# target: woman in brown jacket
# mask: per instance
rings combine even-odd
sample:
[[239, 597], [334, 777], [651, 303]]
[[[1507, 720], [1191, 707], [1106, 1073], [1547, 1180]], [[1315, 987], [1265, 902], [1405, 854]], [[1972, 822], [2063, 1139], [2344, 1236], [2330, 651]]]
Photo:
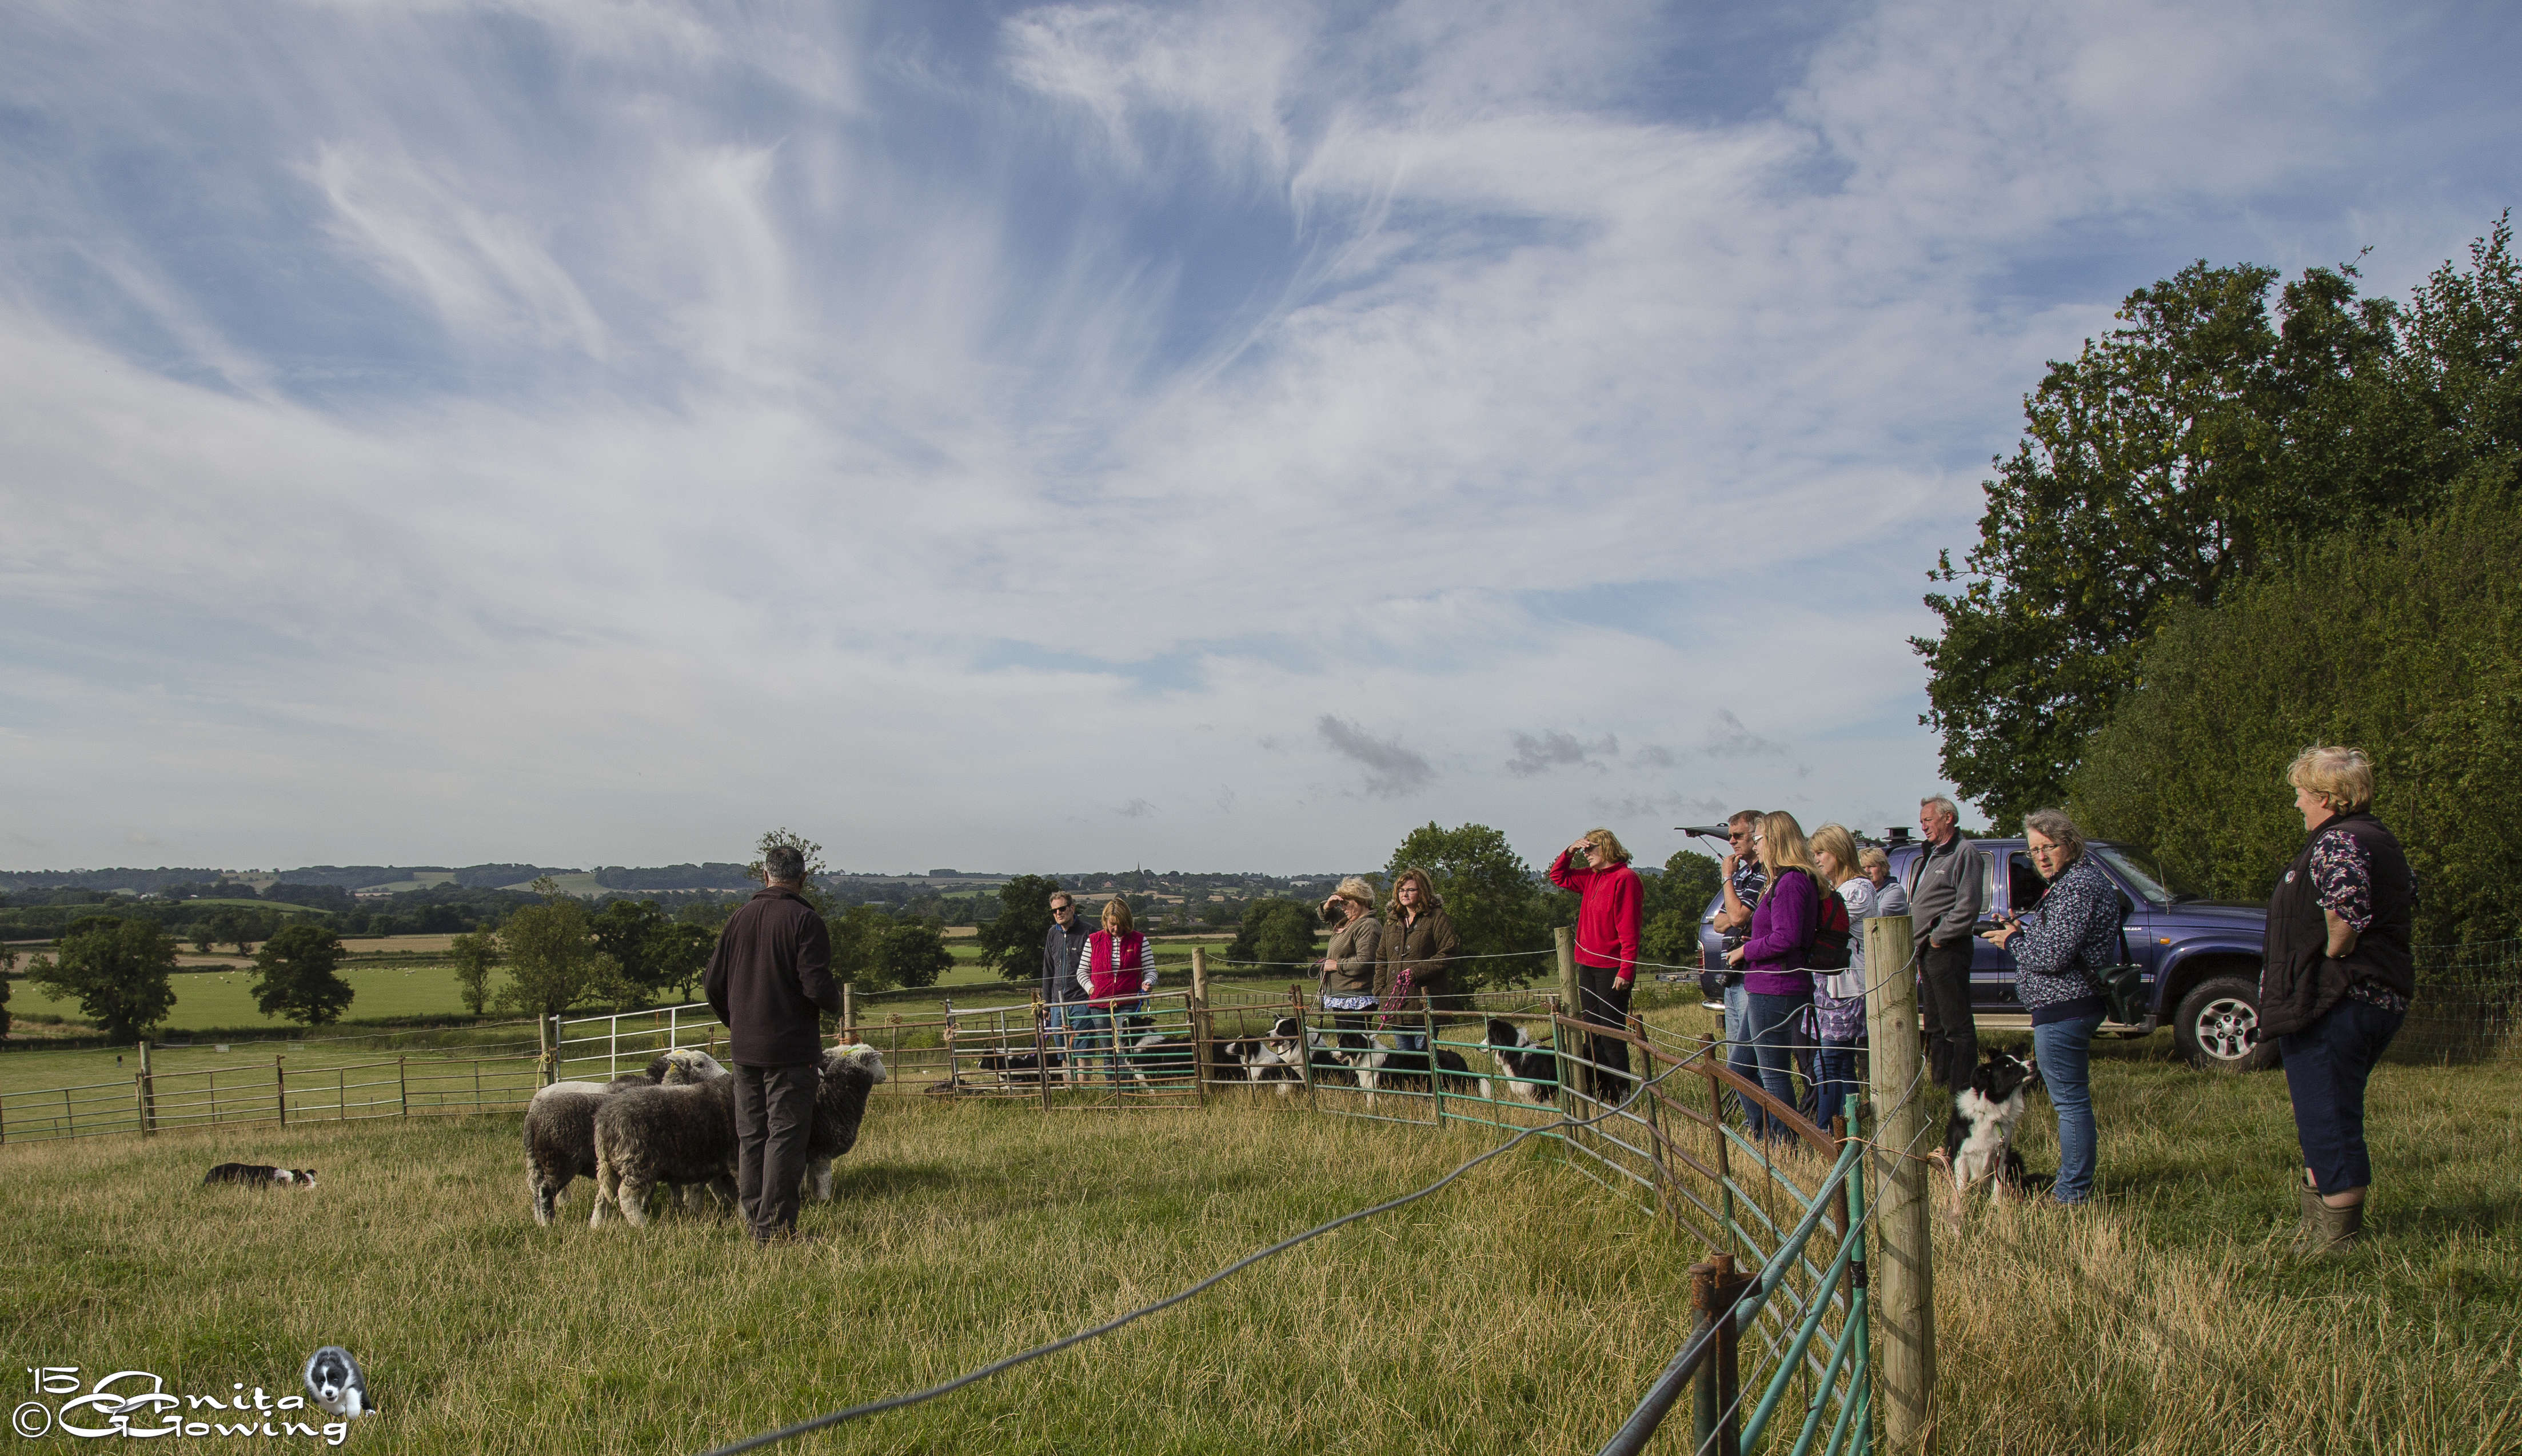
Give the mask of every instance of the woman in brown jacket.
[[1333, 1013], [1333, 1026], [1342, 1031], [1365, 1031], [1377, 1003], [1377, 968], [1382, 931], [1373, 912], [1373, 889], [1365, 880], [1354, 876], [1344, 879], [1321, 909], [1325, 919], [1334, 927], [1318, 972], [1318, 1002], [1322, 1009]]
[[[1460, 940], [1426, 872], [1414, 867], [1398, 873], [1383, 921], [1377, 966], [1377, 992], [1379, 1011], [1386, 1016], [1405, 1014], [1415, 1023], [1422, 1006], [1440, 1006], [1447, 987], [1451, 960], [1459, 950]], [[1425, 1053], [1424, 1032], [1396, 1032], [1396, 1043], [1402, 1051]]]

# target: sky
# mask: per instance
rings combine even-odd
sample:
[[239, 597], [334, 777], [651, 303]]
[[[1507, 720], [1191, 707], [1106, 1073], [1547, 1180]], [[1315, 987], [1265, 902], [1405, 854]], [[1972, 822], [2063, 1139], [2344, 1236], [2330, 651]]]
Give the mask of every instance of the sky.
[[1937, 551], [1972, 541], [1989, 461], [2019, 436], [2022, 399], [2135, 288], [2192, 261], [2361, 266], [2371, 290], [2401, 294], [2518, 201], [2515, 8], [2325, 3], [1509, 4], [863, 5], [583, 0], [201, 0], [155, 6], [23, 0], [0, 10], [0, 868], [737, 861], [774, 824], [819, 839], [835, 869], [1322, 870], [1378, 866], [1415, 824], [1492, 823], [1536, 864], [1598, 822], [1659, 862], [1692, 824], [1748, 806], [1880, 829], [1942, 787], [1915, 653]]

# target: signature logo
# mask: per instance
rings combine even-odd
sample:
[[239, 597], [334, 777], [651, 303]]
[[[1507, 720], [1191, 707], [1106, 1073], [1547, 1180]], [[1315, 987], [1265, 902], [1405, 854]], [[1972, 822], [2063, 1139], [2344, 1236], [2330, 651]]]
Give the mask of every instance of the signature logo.
[[82, 1383], [80, 1366], [25, 1367], [36, 1396], [68, 1399], [26, 1399], [14, 1406], [11, 1425], [19, 1436], [31, 1439], [55, 1433], [81, 1438], [153, 1438], [164, 1435], [304, 1437], [338, 1446], [347, 1439], [348, 1422], [311, 1423], [303, 1418], [307, 1399], [299, 1393], [273, 1398], [261, 1387], [235, 1382], [228, 1392], [209, 1394], [170, 1391], [162, 1377], [146, 1370], [121, 1370]]

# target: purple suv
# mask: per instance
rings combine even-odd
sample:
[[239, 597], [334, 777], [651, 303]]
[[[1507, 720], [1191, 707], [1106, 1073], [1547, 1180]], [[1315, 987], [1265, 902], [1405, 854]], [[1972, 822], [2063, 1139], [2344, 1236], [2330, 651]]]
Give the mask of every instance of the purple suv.
[[[2257, 1000], [2265, 931], [2265, 906], [2180, 896], [2166, 888], [2135, 854], [2106, 841], [2087, 844], [2087, 851], [2120, 889], [2127, 912], [2125, 935], [2128, 960], [2146, 967], [2149, 1014], [2138, 1026], [2116, 1028], [2124, 1035], [2145, 1034], [2169, 1023], [2178, 1052], [2196, 1066], [2241, 1069], [2272, 1065], [2273, 1047], [2259, 1044]], [[1990, 911], [2029, 911], [2046, 889], [2020, 838], [1971, 840], [1982, 853], [1986, 876], [1984, 902]], [[1984, 940], [1976, 940], [1972, 975], [1974, 1004], [1984, 1013], [2017, 1012], [2014, 955]], [[1703, 966], [1722, 966], [1720, 941], [1711, 924], [1722, 896], [1704, 914], [1701, 934]], [[1893, 879], [1902, 882], [1921, 846], [1912, 838], [1885, 844]]]

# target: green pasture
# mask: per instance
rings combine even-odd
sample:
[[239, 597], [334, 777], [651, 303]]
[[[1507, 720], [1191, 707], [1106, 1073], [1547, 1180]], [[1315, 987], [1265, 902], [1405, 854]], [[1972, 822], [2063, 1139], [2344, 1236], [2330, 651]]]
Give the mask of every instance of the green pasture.
[[[1420, 1186], [1490, 1145], [1494, 1134], [1342, 1121], [1265, 1095], [1121, 1115], [889, 1094], [874, 1104], [831, 1203], [806, 1206], [807, 1245], [759, 1251], [724, 1217], [670, 1213], [646, 1229], [584, 1227], [588, 1186], [577, 1184], [555, 1228], [533, 1225], [519, 1171], [516, 1116], [224, 1128], [161, 1136], [0, 1147], [0, 1204], [21, 1272], [0, 1285], [0, 1327], [25, 1363], [153, 1371], [181, 1392], [290, 1391], [307, 1351], [337, 1341], [358, 1353], [383, 1410], [357, 1435], [380, 1450], [471, 1453], [691, 1451], [832, 1409], [920, 1387], [1150, 1301], [1291, 1232]], [[2204, 1075], [2175, 1064], [2156, 1040], [2105, 1045], [2096, 1059], [2103, 1199], [2073, 1213], [1975, 1199], [1961, 1223], [1935, 1222], [1942, 1448], [1955, 1451], [2486, 1456], [2522, 1445], [2515, 1324], [2522, 1294], [2522, 1065], [2380, 1068], [2370, 1097], [2377, 1181], [2368, 1244], [2335, 1261], [2291, 1257], [2293, 1140], [2281, 1077]], [[796, 1452], [1557, 1452], [1595, 1448], [1687, 1334], [1686, 1266], [1705, 1251], [1529, 1147], [1485, 1165], [1433, 1198], [1302, 1246], [1180, 1308], [934, 1402], [796, 1442]], [[319, 1168], [310, 1193], [199, 1188], [201, 1169], [227, 1158]], [[2055, 1165], [2047, 1103], [2035, 1098], [2024, 1149], [2035, 1170]]]

